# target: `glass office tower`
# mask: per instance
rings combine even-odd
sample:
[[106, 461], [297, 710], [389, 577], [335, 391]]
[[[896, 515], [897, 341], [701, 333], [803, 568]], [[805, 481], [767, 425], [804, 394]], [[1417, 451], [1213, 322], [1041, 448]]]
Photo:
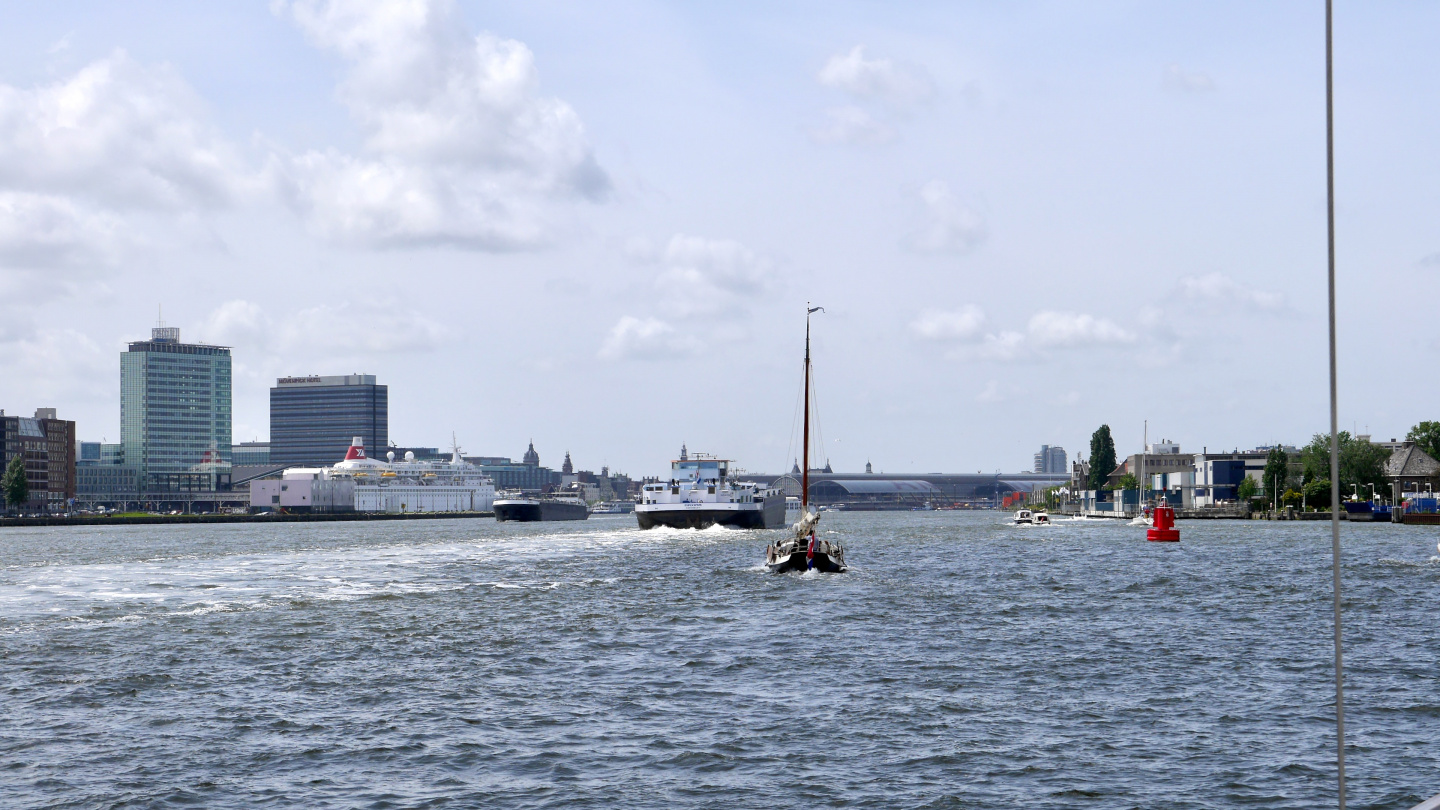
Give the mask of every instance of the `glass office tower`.
[[368, 454], [382, 459], [388, 442], [388, 387], [376, 384], [374, 375], [357, 374], [339, 376], [281, 377], [270, 391], [270, 463], [309, 466], [330, 466], [343, 460], [354, 437], [361, 437]]
[[180, 343], [179, 328], [157, 327], [148, 341], [132, 342], [121, 356], [121, 445], [125, 466], [135, 469], [140, 489], [146, 493], [212, 492], [229, 488], [232, 420], [231, 355], [228, 347]]

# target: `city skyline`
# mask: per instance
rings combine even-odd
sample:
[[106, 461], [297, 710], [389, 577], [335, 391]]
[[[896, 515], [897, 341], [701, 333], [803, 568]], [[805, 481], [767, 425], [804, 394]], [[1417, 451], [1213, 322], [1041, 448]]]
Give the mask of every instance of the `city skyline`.
[[[17, 412], [58, 407], [86, 439], [119, 438], [118, 351], [147, 333], [157, 304], [190, 339], [233, 347], [234, 441], [269, 437], [267, 388], [289, 374], [374, 374], [391, 386], [390, 433], [409, 445], [444, 446], [453, 430], [476, 452], [517, 453], [532, 435], [596, 468], [660, 471], [683, 442], [759, 470], [787, 470], [806, 300], [827, 307], [814, 326], [826, 458], [839, 470], [1026, 470], [1041, 443], [1085, 451], [1091, 431], [1109, 423], [1121, 451], [1139, 449], [1144, 421], [1190, 450], [1302, 443], [1325, 428], [1322, 16], [1308, 4], [1050, 5], [710, 9], [642, 3], [607, 8], [420, 3], [387, 20], [370, 4], [293, 2], [267, 6], [157, 3], [124, 12], [91, 2], [36, 8], [0, 32], [0, 399]], [[1433, 416], [1425, 375], [1400, 375], [1373, 386], [1379, 353], [1430, 362], [1440, 342], [1423, 303], [1436, 292], [1440, 247], [1429, 226], [1440, 210], [1430, 190], [1434, 56], [1423, 41], [1440, 11], [1384, 2], [1336, 11], [1341, 427], [1386, 440]], [[676, 381], [700, 379], [715, 397], [694, 399]]]

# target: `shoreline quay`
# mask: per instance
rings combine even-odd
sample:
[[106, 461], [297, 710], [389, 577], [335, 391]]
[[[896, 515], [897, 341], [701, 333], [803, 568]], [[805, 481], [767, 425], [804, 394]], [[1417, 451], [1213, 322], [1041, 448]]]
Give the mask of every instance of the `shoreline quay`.
[[329, 513], [251, 514], [171, 515], [47, 517], [25, 518], [0, 518], [0, 527], [81, 526], [183, 524], [322, 522], [333, 522], [494, 518], [493, 511], [479, 512], [370, 513], [352, 512]]

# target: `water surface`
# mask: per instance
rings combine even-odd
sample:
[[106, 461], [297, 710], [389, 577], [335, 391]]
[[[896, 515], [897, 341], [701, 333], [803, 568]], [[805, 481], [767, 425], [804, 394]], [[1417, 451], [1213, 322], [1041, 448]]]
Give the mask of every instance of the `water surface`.
[[[849, 575], [768, 575], [761, 566], [767, 532], [636, 530], [631, 517], [598, 517], [580, 524], [499, 524], [484, 520], [367, 523], [9, 529], [0, 538], [0, 805], [74, 807], [968, 807], [1306, 808], [1335, 803], [1328, 523], [1182, 522], [1182, 544], [1145, 544], [1142, 529], [1100, 521], [1013, 528], [1000, 513], [827, 514], [821, 527], [849, 545]], [[1434, 629], [1440, 572], [1434, 528], [1364, 525], [1344, 530], [1351, 800], [1354, 807], [1406, 807], [1440, 790], [1440, 645]]]

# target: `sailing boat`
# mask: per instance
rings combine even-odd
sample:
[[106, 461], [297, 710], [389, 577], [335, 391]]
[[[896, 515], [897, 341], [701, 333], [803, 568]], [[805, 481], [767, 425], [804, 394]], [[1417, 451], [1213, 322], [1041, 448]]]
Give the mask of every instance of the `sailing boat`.
[[809, 506], [809, 456], [811, 381], [810, 336], [810, 315], [824, 311], [822, 307], [809, 307], [807, 302], [806, 339], [804, 366], [804, 426], [802, 436], [802, 471], [801, 518], [791, 527], [793, 536], [768, 546], [766, 564], [769, 571], [776, 572], [815, 570], [828, 573], [841, 573], [847, 570], [843, 548], [840, 544], [818, 538], [814, 530], [820, 519], [820, 514]]

